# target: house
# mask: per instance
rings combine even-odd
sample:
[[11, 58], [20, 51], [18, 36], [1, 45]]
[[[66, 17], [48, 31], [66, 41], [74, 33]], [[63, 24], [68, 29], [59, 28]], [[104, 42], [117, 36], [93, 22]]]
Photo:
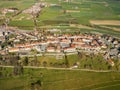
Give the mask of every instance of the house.
[[47, 52], [55, 52], [55, 47], [47, 47]]
[[19, 52], [20, 50], [20, 49], [16, 47], [17, 48], [8, 48], [8, 52]]
[[69, 43], [60, 42], [60, 46], [63, 48], [67, 48], [71, 46], [70, 45]]
[[62, 49], [58, 48], [54, 51], [57, 52], [61, 52], [61, 50]]
[[92, 41], [93, 40], [89, 39], [84, 38], [83, 40], [82, 38], [83, 42], [87, 43], [92, 42]]
[[6, 53], [6, 51], [5, 50], [1, 50], [0, 53], [1, 55], [5, 55]]
[[68, 47], [70, 48], [64, 48], [64, 52], [75, 52], [76, 50], [76, 48], [72, 47]]
[[7, 13], [13, 13], [19, 10], [16, 8], [4, 8], [2, 11], [2, 13], [6, 14]]
[[15, 39], [14, 42], [20, 42], [20, 39]]
[[107, 47], [108, 46], [104, 44], [100, 47], [106, 49]]
[[118, 41], [116, 40], [114, 41], [113, 42], [114, 45], [118, 44]]
[[116, 48], [112, 48], [111, 50], [110, 48], [109, 55], [112, 56], [117, 56], [118, 55], [120, 51]]
[[28, 51], [32, 50], [33, 48], [33, 46], [26, 46], [26, 48], [25, 46], [23, 50]]
[[43, 45], [40, 46], [41, 51], [44, 52], [46, 51], [46, 48], [47, 46], [43, 44]]
[[35, 49], [39, 52], [43, 51], [41, 50], [41, 46], [40, 45], [36, 45], [35, 47], [34, 45], [34, 49]]

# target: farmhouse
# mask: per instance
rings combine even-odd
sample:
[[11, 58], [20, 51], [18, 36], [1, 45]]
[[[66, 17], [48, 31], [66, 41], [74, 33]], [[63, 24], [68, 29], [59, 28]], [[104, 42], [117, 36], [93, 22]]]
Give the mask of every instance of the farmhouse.
[[16, 8], [5, 8], [0, 11], [4, 14], [9, 13], [13, 13], [19, 10]]

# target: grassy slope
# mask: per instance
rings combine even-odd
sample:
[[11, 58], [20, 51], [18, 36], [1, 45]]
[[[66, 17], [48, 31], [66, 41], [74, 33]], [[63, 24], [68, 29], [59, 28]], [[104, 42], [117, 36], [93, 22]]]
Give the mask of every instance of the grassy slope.
[[15, 7], [21, 10], [25, 9], [33, 5], [35, 1], [33, 0], [15, 0], [17, 1], [13, 0], [15, 1], [0, 1], [0, 8], [8, 8]]
[[[97, 88], [99, 88], [98, 90], [103, 90], [101, 87], [102, 87], [106, 88], [104, 90], [108, 89], [111, 90], [113, 90], [115, 87], [116, 89], [120, 88], [120, 85], [117, 85], [120, 83], [120, 73], [110, 72], [112, 73], [96, 73], [92, 72], [76, 71], [59, 70], [55, 70], [39, 69], [35, 69], [31, 70], [26, 69], [25, 72], [24, 76], [20, 76], [4, 79], [0, 79], [0, 88], [2, 88], [2, 90], [19, 90], [28, 89], [30, 87], [30, 83], [35, 81], [37, 80], [41, 80], [42, 82], [42, 90], [91, 90]], [[29, 76], [28, 72], [31, 73], [32, 79], [30, 79], [30, 74]], [[44, 74], [43, 75], [43, 77], [40, 77], [40, 73]], [[112, 85], [116, 85], [118, 86], [110, 86]], [[109, 87], [104, 87], [107, 86]], [[112, 87], [114, 88], [109, 88]]]
[[[69, 67], [74, 67], [72, 66], [76, 63], [79, 63], [79, 65], [78, 65], [80, 69], [84, 69], [85, 68], [84, 65], [86, 65], [86, 69], [90, 69], [89, 65], [91, 65], [91, 68], [95, 70], [100, 70], [98, 69], [104, 70], [108, 70], [108, 68], [110, 65], [110, 64], [106, 62], [103, 58], [101, 54], [97, 55], [94, 55], [94, 58], [93, 58], [89, 56], [85, 56], [84, 53], [83, 54], [82, 58], [80, 57], [79, 59], [78, 55], [71, 55], [67, 56]], [[65, 60], [64, 56], [63, 59], [56, 59], [56, 57], [54, 56], [40, 56], [42, 57], [37, 57], [38, 62], [39, 60], [40, 65], [38, 65], [43, 67], [44, 66], [43, 62], [47, 62], [46, 66], [49, 67], [66, 67], [64, 66]], [[119, 64], [118, 60], [112, 60], [115, 62], [115, 66], [110, 69], [114, 70], [118, 69], [115, 67]], [[34, 61], [34, 57], [29, 57], [29, 61], [30, 63], [33, 59]], [[24, 58], [21, 58], [21, 60], [24, 60]]]

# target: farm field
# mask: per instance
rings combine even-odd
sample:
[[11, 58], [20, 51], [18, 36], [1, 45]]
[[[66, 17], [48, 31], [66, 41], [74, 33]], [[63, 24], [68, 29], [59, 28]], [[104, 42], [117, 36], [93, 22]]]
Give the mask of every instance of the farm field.
[[[38, 69], [24, 69], [24, 74], [20, 76], [9, 77], [4, 79], [5, 78], [0, 79], [0, 88], [2, 88], [2, 90], [31, 90], [32, 86], [31, 87], [31, 83], [33, 83], [37, 81], [40, 81], [41, 83], [40, 90], [73, 90], [109, 90], [119, 90], [120, 86], [120, 73], [114, 72], [105, 72], [101, 73], [97, 72], [90, 72], [74, 70], [62, 70]], [[12, 73], [12, 69], [10, 67], [9, 71], [11, 70]], [[6, 70], [7, 72], [7, 69]]]
[[13, 8], [11, 7], [17, 8], [21, 10], [25, 9], [33, 5], [35, 2], [34, 0], [12, 0], [14, 1], [10, 0], [0, 0], [0, 8]]
[[[37, 28], [41, 29], [43, 27], [47, 25], [52, 26], [59, 26], [64, 28], [65, 27], [61, 25], [67, 25], [74, 24], [87, 26], [87, 28], [86, 27], [82, 27], [80, 28], [87, 29], [88, 29], [88, 27], [94, 29], [96, 25], [98, 26], [96, 29], [98, 33], [99, 31], [100, 27], [106, 25], [111, 25], [116, 27], [117, 24], [118, 28], [120, 26], [119, 21], [120, 23], [120, 14], [119, 10], [120, 10], [119, 4], [120, 6], [120, 1], [116, 0], [98, 0], [100, 1], [92, 0], [71, 0], [70, 2], [66, 2], [63, 0], [42, 0], [43, 1], [41, 2], [45, 2], [47, 6], [41, 9], [43, 10], [40, 12], [38, 17], [36, 18], [37, 22]], [[26, 30], [33, 30], [34, 28], [34, 23], [31, 14], [27, 14], [19, 13], [18, 15], [12, 16], [16, 13], [9, 14], [9, 13], [4, 16], [10, 18], [10, 21], [8, 25], [13, 27], [15, 26], [21, 29]], [[18, 0], [10, 1], [4, 0], [6, 1], [1, 0], [3, 1], [0, 1], [0, 9], [7, 8], [16, 8], [20, 11], [22, 11], [31, 7], [36, 3], [40, 2], [41, 0], [33, 1], [35, 0]], [[111, 33], [111, 30], [119, 31], [119, 28], [116, 29], [112, 28], [103, 28], [105, 31], [111, 29], [110, 31]], [[2, 18], [0, 22], [1, 25], [3, 21], [4, 23], [4, 17], [2, 16], [0, 16]], [[71, 26], [66, 28], [70, 28], [71, 30]], [[9, 6], [8, 4], [9, 2]], [[92, 24], [91, 22], [92, 20]], [[79, 27], [78, 29], [80, 29]]]

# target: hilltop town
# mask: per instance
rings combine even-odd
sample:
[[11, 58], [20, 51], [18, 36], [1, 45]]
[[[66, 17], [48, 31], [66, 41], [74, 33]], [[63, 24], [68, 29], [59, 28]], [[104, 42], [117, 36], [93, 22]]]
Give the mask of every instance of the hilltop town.
[[[11, 18], [13, 17], [6, 18], [0, 28], [0, 46], [1, 64], [2, 64], [4, 56], [13, 53], [21, 57], [25, 57], [42, 56], [44, 55], [49, 56], [56, 56], [56, 59], [63, 59], [66, 55], [72, 55], [84, 53], [89, 54], [93, 53], [92, 54], [96, 55], [100, 53], [104, 59], [105, 60], [112, 66], [116, 65], [115, 64], [113, 59], [119, 59], [120, 57], [120, 40], [118, 35], [117, 37], [117, 33], [115, 36], [109, 35], [111, 34], [107, 35], [106, 33], [97, 32], [91, 30], [92, 29], [95, 29], [99, 26], [90, 25], [86, 25], [78, 24], [70, 22], [69, 23], [67, 26], [70, 28], [75, 28], [75, 30], [69, 29], [65, 29], [57, 28], [65, 26], [61, 24], [58, 24], [55, 29], [52, 25], [45, 26], [47, 25], [40, 27], [38, 26], [38, 22], [41, 22], [37, 19], [41, 14], [43, 9], [46, 8], [57, 7], [61, 7], [61, 5], [52, 3], [40, 2], [41, 3], [36, 3], [34, 4], [30, 7], [21, 11], [20, 11], [16, 8], [5, 8], [1, 9], [1, 11], [3, 14], [3, 16], [6, 16], [8, 12], [9, 13], [14, 13], [13, 15], [14, 17], [20, 14], [27, 14], [32, 16], [26, 17], [26, 18], [27, 20], [31, 20], [32, 18], [34, 26], [32, 31], [30, 30], [25, 30], [21, 29], [17, 26], [10, 26], [9, 23], [11, 22]], [[75, 10], [62, 10], [63, 13], [79, 13], [79, 9], [78, 11], [76, 6]], [[82, 33], [81, 28], [87, 29], [92, 32], [83, 32]], [[19, 20], [17, 21], [22, 21], [25, 17], [21, 17], [17, 19]], [[64, 3], [69, 2], [69, 3], [74, 1], [65, 0]], [[103, 26], [101, 29], [109, 29], [107, 28]], [[89, 21], [93, 23], [95, 21]], [[58, 2], [62, 2], [64, 1], [60, 1]], [[119, 22], [118, 20], [118, 22], [116, 21], [118, 24]], [[49, 27], [53, 27], [52, 29]], [[74, 3], [78, 3], [76, 2], [74, 2]]]
[[[103, 8], [108, 8], [108, 7], [113, 9], [110, 2], [106, 2], [100, 1], [102, 2], [92, 1], [85, 1], [63, 0], [58, 0], [55, 2], [53, 1], [40, 0], [36, 1], [29, 1], [30, 5], [21, 7], [16, 2], [15, 8], [12, 6], [8, 7], [4, 7], [0, 8], [0, 20], [1, 18], [0, 25], [0, 65], [12, 65], [12, 66], [16, 65], [16, 62], [24, 66], [30, 66], [34, 64], [38, 66], [46, 66], [43, 64], [49, 63], [47, 66], [58, 67], [60, 66], [69, 68], [73, 67], [78, 68], [97, 69], [102, 70], [100, 69], [106, 70], [106, 67], [108, 67], [108, 69], [115, 68], [119, 71], [120, 48], [119, 27], [120, 20], [104, 20], [105, 17], [107, 13], [104, 12], [99, 8], [101, 15], [96, 15], [97, 11], [94, 10], [94, 5], [102, 4]], [[103, 64], [105, 67], [98, 67], [99, 63], [105, 62]], [[111, 15], [113, 17], [119, 18], [116, 10], [115, 16]], [[99, 17], [99, 19], [94, 20], [94, 18], [90, 18], [92, 14], [92, 17]], [[93, 63], [97, 62], [98, 63], [95, 68]], [[20, 3], [24, 3], [24, 1], [16, 1]], [[73, 56], [72, 60], [69, 60], [68, 57], [72, 57]], [[111, 9], [107, 11], [111, 14]], [[42, 59], [45, 55], [46, 59]], [[10, 3], [15, 3], [15, 2], [10, 1]], [[103, 17], [102, 14], [106, 14]], [[98, 20], [102, 18], [103, 20]], [[92, 2], [93, 8], [91, 5]], [[118, 8], [117, 6], [114, 8]], [[34, 60], [30, 58], [36, 59]], [[62, 61], [60, 62], [56, 60]], [[86, 16], [83, 18], [81, 17]], [[1, 2], [6, 3], [7, 2]], [[89, 60], [89, 62], [86, 61]], [[107, 63], [107, 65], [104, 64]], [[96, 61], [91, 61], [94, 60]]]
[[120, 0], [0, 0], [0, 89], [3, 90], [119, 90], [120, 86]]
[[[120, 58], [120, 43], [119, 39], [115, 37], [102, 34], [98, 33], [99, 34], [92, 33], [88, 33], [74, 32], [71, 33], [68, 31], [64, 33], [60, 30], [59, 29], [47, 30], [43, 32], [36, 31], [28, 31], [12, 30], [8, 30], [6, 31], [1, 28], [0, 35], [0, 44], [1, 42], [0, 49], [0, 54], [2, 55], [6, 55], [10, 53], [17, 53], [21, 56], [33, 56], [35, 55], [40, 56], [44, 54], [45, 55], [49, 55], [53, 56], [55, 55], [59, 55], [63, 56], [64, 53], [71, 54], [76, 54], [80, 52], [91, 53], [97, 54], [99, 53], [103, 54], [104, 59], [110, 61], [113, 63], [110, 65], [114, 66], [113, 61], [110, 60], [113, 58]], [[30, 53], [34, 51], [38, 52], [36, 53]]]

